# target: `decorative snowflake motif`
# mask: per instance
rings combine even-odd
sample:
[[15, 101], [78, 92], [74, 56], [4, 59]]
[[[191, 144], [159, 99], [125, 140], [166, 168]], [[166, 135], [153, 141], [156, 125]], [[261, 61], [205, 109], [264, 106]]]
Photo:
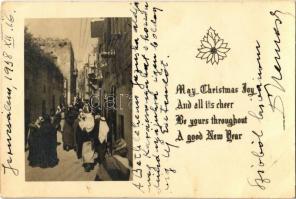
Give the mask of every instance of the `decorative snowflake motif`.
[[196, 57], [202, 59], [206, 59], [206, 63], [207, 63], [211, 62], [212, 66], [215, 62], [218, 66], [219, 61], [224, 59], [226, 57], [226, 53], [231, 49], [229, 48], [227, 48], [228, 43], [224, 43], [224, 40], [219, 37], [217, 33], [215, 33], [215, 30], [210, 27], [210, 28], [207, 33], [201, 41], [201, 48], [198, 49], [198, 53]]

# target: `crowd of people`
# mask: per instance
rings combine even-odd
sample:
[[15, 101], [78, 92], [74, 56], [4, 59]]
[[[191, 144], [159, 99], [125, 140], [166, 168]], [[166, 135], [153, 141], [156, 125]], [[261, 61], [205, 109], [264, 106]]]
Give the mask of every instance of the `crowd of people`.
[[[78, 99], [73, 106], [66, 107], [62, 106], [58, 106], [55, 111], [51, 109], [50, 115], [44, 114], [38, 118], [35, 122], [29, 125], [28, 140], [28, 147], [29, 151], [28, 160], [30, 166], [35, 167], [47, 168], [56, 166], [59, 162], [57, 151], [57, 145], [62, 144], [63, 150], [68, 151], [74, 150], [78, 159], [81, 159], [85, 172], [89, 172], [94, 169], [99, 164], [95, 180], [130, 180], [130, 163], [127, 157], [127, 148], [125, 140], [121, 139], [116, 140], [112, 146], [110, 140], [109, 126], [105, 118], [101, 116], [99, 107], [94, 108]], [[62, 134], [62, 143], [58, 143], [57, 136], [58, 131]]]

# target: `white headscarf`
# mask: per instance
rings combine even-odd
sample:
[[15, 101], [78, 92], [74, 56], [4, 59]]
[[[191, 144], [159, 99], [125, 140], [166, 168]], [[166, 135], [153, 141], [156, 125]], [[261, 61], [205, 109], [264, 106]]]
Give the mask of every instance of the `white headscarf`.
[[107, 136], [109, 131], [109, 127], [104, 117], [101, 117], [100, 120], [99, 133], [98, 138], [101, 143], [104, 143], [102, 142], [107, 141]]
[[81, 113], [79, 117], [80, 121], [79, 120], [79, 125], [81, 129], [86, 131], [88, 133], [92, 131], [94, 127], [94, 118], [92, 114], [90, 113]]

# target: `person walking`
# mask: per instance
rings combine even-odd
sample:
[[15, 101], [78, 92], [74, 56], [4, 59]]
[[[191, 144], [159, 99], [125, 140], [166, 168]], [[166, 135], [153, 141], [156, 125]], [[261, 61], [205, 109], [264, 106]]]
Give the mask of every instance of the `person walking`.
[[48, 114], [43, 115], [44, 121], [41, 126], [40, 130], [41, 134], [41, 163], [40, 167], [43, 168], [53, 167], [57, 165], [59, 161], [59, 160], [57, 156], [57, 131], [54, 127], [51, 122], [50, 117]]
[[40, 129], [42, 121], [43, 123], [43, 119], [40, 115], [34, 123], [29, 124], [28, 137], [29, 153], [28, 157], [29, 165], [32, 167], [40, 166], [41, 160], [40, 152], [41, 150], [41, 134]]
[[82, 136], [82, 131], [79, 127], [79, 122], [81, 119], [82, 109], [79, 109], [79, 112], [75, 120], [74, 121], [73, 125], [74, 135], [74, 143], [76, 154], [78, 159], [81, 159], [82, 155], [82, 143], [83, 145]]
[[65, 116], [64, 130], [62, 135], [63, 143], [63, 149], [67, 151], [68, 151], [74, 148], [74, 130], [73, 126], [75, 118], [75, 113], [72, 107], [69, 107], [69, 108], [66, 113]]
[[[94, 117], [90, 112], [88, 105], [84, 105], [82, 113], [80, 115], [78, 124], [77, 129], [76, 131], [78, 136], [81, 136], [77, 139], [79, 140], [79, 144], [78, 149], [82, 148], [81, 149], [81, 153], [83, 164], [83, 166], [86, 172], [89, 172], [94, 168], [95, 164], [96, 154], [95, 152], [93, 143], [95, 135], [94, 130], [95, 122]], [[79, 158], [80, 154], [80, 150], [77, 150], [77, 155]]]
[[96, 161], [100, 164], [105, 160], [105, 156], [107, 151], [107, 138], [109, 131], [109, 127], [105, 118], [100, 116], [98, 113], [95, 117], [95, 132], [94, 147], [97, 154], [97, 158]]
[[57, 114], [61, 115], [60, 116], [60, 131], [62, 134], [64, 130], [65, 118], [65, 109], [63, 106], [62, 108], [58, 107]]

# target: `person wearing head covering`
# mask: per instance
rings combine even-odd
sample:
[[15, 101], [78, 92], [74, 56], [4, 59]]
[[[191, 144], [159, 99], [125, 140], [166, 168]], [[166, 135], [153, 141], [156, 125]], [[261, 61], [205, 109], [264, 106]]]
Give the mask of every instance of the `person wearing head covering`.
[[41, 123], [43, 122], [43, 118], [42, 117], [38, 117], [36, 121], [33, 123], [29, 124], [28, 136], [29, 152], [28, 158], [29, 164], [30, 166], [35, 167], [40, 165], [40, 159], [41, 161], [40, 154], [40, 147], [41, 149], [40, 136], [41, 136], [40, 131]]
[[76, 117], [73, 124], [74, 140], [74, 149], [76, 152], [77, 157], [79, 160], [82, 156], [82, 144], [81, 135], [81, 131], [78, 127], [80, 119], [82, 113], [82, 109], [80, 108], [79, 107], [78, 114], [77, 113]]
[[57, 129], [57, 130], [61, 131], [61, 125], [60, 127], [61, 117], [61, 110], [60, 106], [57, 106], [56, 111], [54, 117], [54, 125]]
[[82, 110], [82, 111], [79, 115], [77, 123], [78, 123], [76, 128], [75, 133], [78, 138], [77, 139], [77, 148], [76, 153], [77, 151], [77, 158], [81, 158], [82, 156], [83, 166], [86, 172], [90, 171], [94, 168], [95, 164], [96, 155], [93, 144], [95, 135], [94, 133], [95, 121], [93, 116], [90, 112], [89, 108], [87, 104], [85, 104]]
[[113, 147], [113, 152], [114, 152], [113, 156], [109, 156], [100, 164], [96, 174], [95, 181], [128, 181], [130, 178], [130, 164], [127, 155], [128, 150], [127, 149], [127, 145], [124, 139], [118, 139]]
[[103, 162], [105, 160], [105, 156], [107, 151], [107, 136], [109, 132], [109, 127], [105, 118], [99, 115], [96, 115], [95, 122], [95, 132], [94, 147], [97, 154], [97, 158], [96, 160], [99, 164]]
[[62, 107], [61, 111], [60, 109], [60, 130], [62, 134], [64, 130], [65, 118], [65, 109], [66, 111], [65, 107]]
[[65, 117], [64, 130], [62, 134], [63, 144], [63, 146], [64, 150], [68, 151], [72, 149], [74, 149], [75, 140], [74, 133], [75, 135], [73, 126], [74, 124], [75, 118], [77, 114], [74, 108], [71, 105], [65, 115]]
[[51, 123], [54, 124], [55, 116], [55, 112], [53, 108], [51, 109], [50, 110], [50, 115]]
[[44, 168], [57, 166], [56, 165], [58, 164], [59, 160], [57, 156], [57, 132], [53, 125], [51, 123], [50, 116], [47, 114], [43, 115], [44, 121], [42, 124], [40, 128], [41, 136], [41, 148], [40, 152], [41, 154], [41, 158], [40, 167]]

